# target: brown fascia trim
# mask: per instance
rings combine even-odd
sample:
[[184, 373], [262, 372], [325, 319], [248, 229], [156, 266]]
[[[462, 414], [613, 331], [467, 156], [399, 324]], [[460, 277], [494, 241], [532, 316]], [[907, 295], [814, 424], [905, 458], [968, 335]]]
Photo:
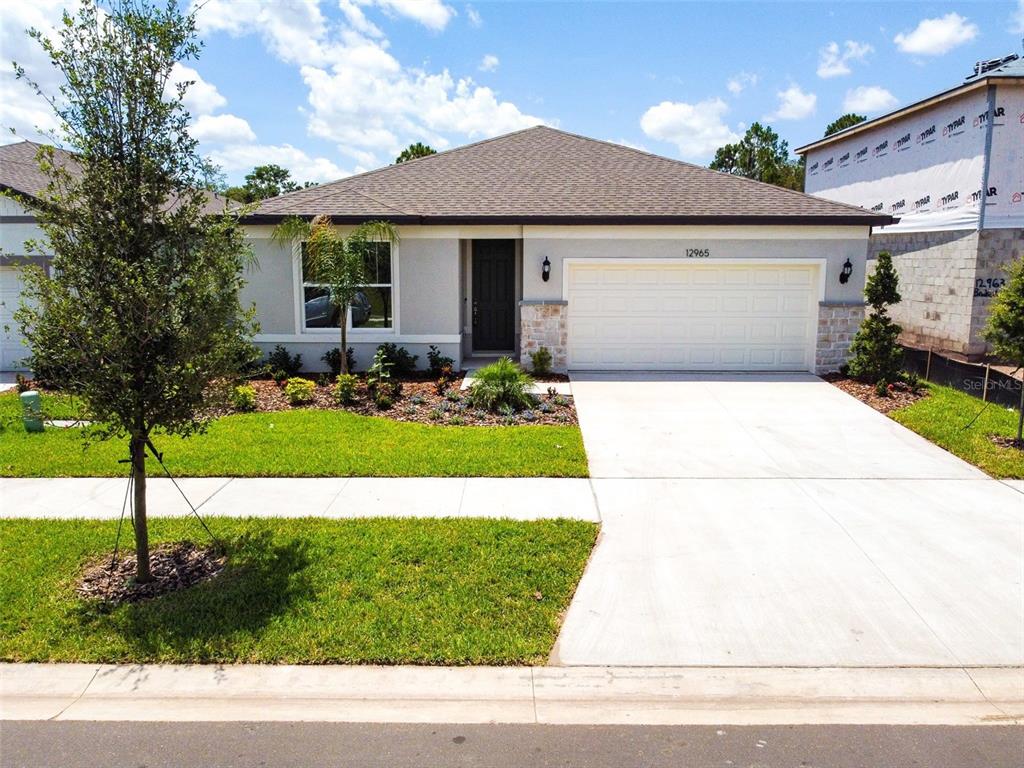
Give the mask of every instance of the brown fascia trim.
[[[373, 220], [382, 219], [396, 225], [551, 225], [575, 226], [596, 225], [733, 225], [742, 226], [789, 225], [802, 226], [823, 225], [846, 226], [850, 225], [885, 226], [895, 222], [891, 216], [865, 213], [842, 215], [707, 215], [646, 216], [608, 215], [582, 216], [519, 216], [505, 215], [483, 216], [360, 216], [334, 215], [330, 217], [334, 224], [360, 224]], [[312, 214], [254, 214], [240, 219], [242, 224], [276, 224], [287, 218], [297, 217], [311, 219]]]

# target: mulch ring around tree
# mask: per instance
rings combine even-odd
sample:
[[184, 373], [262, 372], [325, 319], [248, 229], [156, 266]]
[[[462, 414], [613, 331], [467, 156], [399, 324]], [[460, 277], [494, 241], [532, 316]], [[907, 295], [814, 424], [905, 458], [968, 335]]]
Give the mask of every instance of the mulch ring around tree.
[[993, 443], [1002, 448], [1012, 448], [1024, 451], [1024, 440], [1018, 440], [1014, 437], [1010, 437], [1001, 435], [989, 435], [988, 437]]
[[145, 584], [135, 583], [137, 558], [134, 553], [119, 554], [113, 562], [110, 555], [91, 561], [84, 569], [74, 590], [79, 596], [112, 605], [142, 601], [191, 587], [216, 577], [225, 567], [228, 557], [217, 547], [200, 548], [190, 542], [175, 542], [155, 546], [150, 549], [150, 566], [153, 579]]
[[884, 414], [906, 407], [923, 398], [928, 396], [928, 389], [922, 388], [915, 392], [905, 382], [898, 382], [889, 385], [884, 396], [878, 394], [874, 385], [849, 378], [837, 373], [824, 375], [822, 378], [845, 392]]
[[[378, 408], [369, 394], [364, 380], [359, 379], [354, 402], [342, 405], [334, 398], [334, 381], [329, 378], [318, 382], [311, 402], [300, 406], [292, 406], [285, 395], [283, 386], [269, 379], [256, 379], [245, 382], [256, 390], [256, 412], [273, 412], [304, 408], [345, 410], [362, 415], [379, 416], [398, 421], [440, 425], [460, 426], [543, 425], [574, 425], [578, 423], [572, 396], [544, 394], [537, 395], [534, 407], [509, 414], [494, 413], [475, 408], [470, 404], [467, 391], [460, 389], [462, 377], [454, 378], [439, 394], [436, 380], [410, 377], [401, 380], [401, 391], [390, 408]], [[225, 415], [230, 409], [216, 415]], [[546, 388], [547, 380], [540, 385]]]

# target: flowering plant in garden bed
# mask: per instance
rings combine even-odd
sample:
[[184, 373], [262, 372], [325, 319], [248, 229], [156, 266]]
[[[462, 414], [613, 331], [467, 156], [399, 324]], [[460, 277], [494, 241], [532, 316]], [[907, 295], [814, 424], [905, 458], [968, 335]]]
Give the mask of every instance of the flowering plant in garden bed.
[[[402, 386], [388, 409], [379, 408], [370, 392], [364, 375], [350, 376], [346, 381], [345, 393], [347, 397], [339, 399], [336, 381], [331, 379], [314, 383], [309, 399], [301, 404], [304, 409], [345, 410], [363, 415], [381, 416], [398, 421], [452, 426], [557, 425], [575, 425], [578, 421], [571, 396], [532, 395], [532, 405], [517, 412], [491, 412], [472, 405], [466, 391], [461, 390], [462, 374], [455, 374], [440, 392], [436, 381], [421, 372], [407, 376], [395, 376]], [[292, 409], [285, 391], [271, 379], [252, 379], [246, 383], [255, 391], [255, 412], [272, 412]], [[220, 416], [232, 412], [230, 407], [213, 415]]]

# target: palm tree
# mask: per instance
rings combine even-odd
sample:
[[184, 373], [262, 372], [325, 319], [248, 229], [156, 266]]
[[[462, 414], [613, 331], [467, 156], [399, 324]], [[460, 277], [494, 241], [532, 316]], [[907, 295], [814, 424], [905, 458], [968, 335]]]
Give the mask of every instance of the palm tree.
[[318, 214], [309, 221], [296, 217], [285, 219], [273, 231], [273, 241], [282, 244], [294, 244], [297, 240], [301, 246], [295, 250], [296, 258], [302, 259], [302, 268], [307, 278], [327, 286], [330, 301], [340, 312], [340, 361], [342, 373], [349, 374], [347, 358], [347, 320], [350, 306], [366, 283], [366, 258], [376, 242], [387, 242], [392, 245], [398, 242], [398, 233], [393, 225], [385, 221], [370, 221], [358, 226], [346, 238], [339, 234], [328, 216]]

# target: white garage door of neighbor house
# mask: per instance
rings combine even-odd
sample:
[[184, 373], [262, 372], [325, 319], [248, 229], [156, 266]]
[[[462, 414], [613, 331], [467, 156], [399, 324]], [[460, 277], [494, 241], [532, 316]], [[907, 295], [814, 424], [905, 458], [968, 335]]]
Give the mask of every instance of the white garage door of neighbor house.
[[807, 371], [813, 368], [819, 285], [818, 264], [742, 263], [726, 264], [691, 260], [657, 263], [619, 262], [570, 263], [568, 273], [568, 368], [580, 370], [796, 371]]
[[0, 371], [24, 370], [17, 363], [28, 355], [28, 349], [22, 343], [22, 337], [12, 315], [19, 306], [22, 284], [19, 271], [13, 267], [0, 267]]

